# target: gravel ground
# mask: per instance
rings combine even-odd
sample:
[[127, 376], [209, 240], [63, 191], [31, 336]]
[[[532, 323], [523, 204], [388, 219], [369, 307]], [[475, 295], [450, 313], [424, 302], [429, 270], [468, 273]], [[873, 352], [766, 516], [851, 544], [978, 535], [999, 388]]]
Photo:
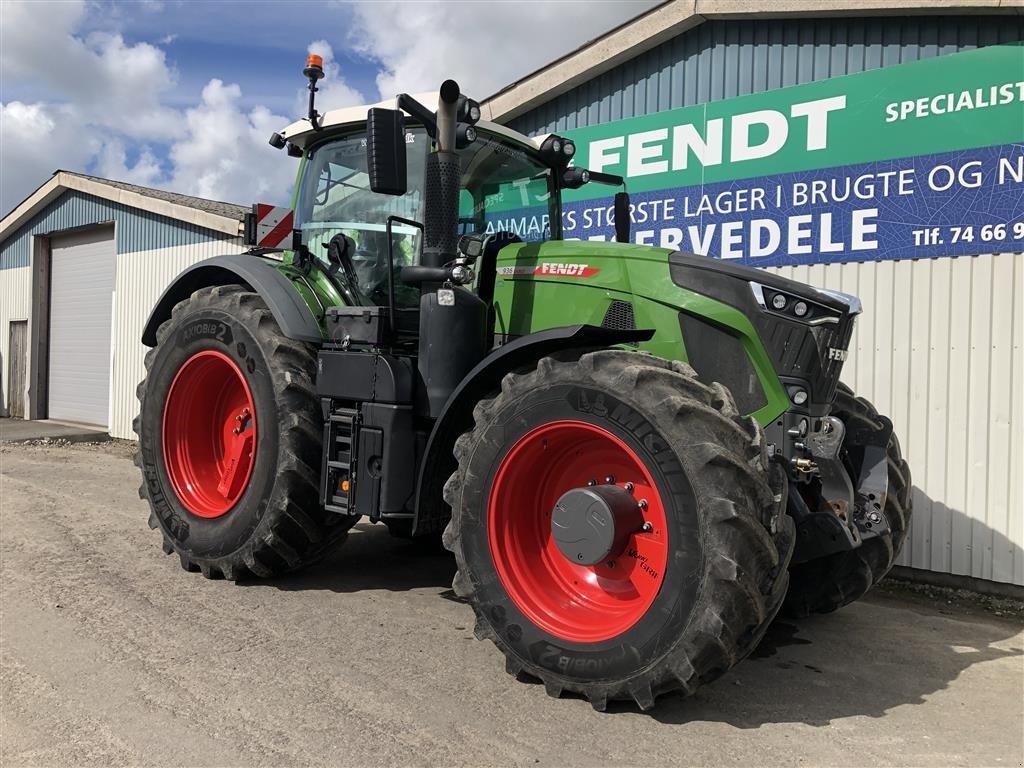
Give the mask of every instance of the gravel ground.
[[473, 640], [471, 610], [451, 597], [452, 560], [391, 538], [381, 526], [359, 525], [342, 550], [312, 570], [288, 578], [235, 585], [184, 572], [160, 551], [158, 535], [148, 529], [129, 443], [4, 445], [0, 451], [0, 753], [1, 765], [554, 765], [1021, 765], [1024, 760], [1024, 620], [1018, 606], [926, 597], [918, 590], [888, 587], [835, 614], [794, 624], [778, 621], [753, 657], [691, 699], [663, 698], [652, 716], [623, 703], [600, 715], [579, 699], [549, 700], [541, 686], [515, 683], [494, 646]]

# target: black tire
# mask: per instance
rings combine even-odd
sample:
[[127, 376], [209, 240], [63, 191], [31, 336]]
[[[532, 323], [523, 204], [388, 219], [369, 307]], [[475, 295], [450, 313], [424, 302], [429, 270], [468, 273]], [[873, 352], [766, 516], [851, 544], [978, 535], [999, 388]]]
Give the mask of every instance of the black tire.
[[[906, 540], [912, 515], [912, 483], [910, 469], [903, 457], [897, 436], [894, 432], [887, 443], [889, 491], [882, 511], [890, 527], [891, 535], [868, 539], [858, 548], [792, 566], [790, 570], [790, 585], [783, 611], [789, 616], [800, 618], [815, 613], [829, 613], [862, 597], [890, 571]], [[843, 421], [848, 431], [881, 429], [877, 411], [868, 400], [858, 397], [845, 385], [839, 384], [833, 414]], [[859, 477], [860, 465], [843, 450], [842, 455], [852, 478]]]
[[[248, 574], [264, 578], [303, 567], [325, 555], [342, 541], [355, 519], [327, 514], [318, 501], [322, 437], [321, 418], [313, 384], [316, 358], [314, 348], [284, 336], [261, 296], [237, 284], [200, 289], [174, 307], [172, 315], [157, 331], [157, 345], [145, 357], [147, 375], [138, 388], [140, 414], [133, 423], [140, 443], [135, 459], [144, 476], [139, 495], [150, 503], [149, 527], [162, 531], [164, 552], [178, 554], [182, 567], [210, 578], [238, 579]], [[259, 437], [250, 479], [236, 504], [222, 517], [204, 518], [190, 512], [177, 497], [170, 482], [162, 447], [163, 412], [173, 379], [186, 360], [202, 350], [215, 350], [230, 358], [240, 369], [252, 394]]]
[[[689, 366], [635, 352], [608, 350], [542, 358], [534, 369], [508, 374], [494, 397], [477, 403], [473, 413], [475, 428], [458, 439], [454, 450], [459, 467], [446, 484], [444, 496], [453, 513], [443, 540], [458, 562], [454, 591], [469, 602], [476, 615], [476, 636], [492, 640], [505, 655], [508, 673], [541, 679], [548, 694], [557, 697], [564, 691], [582, 694], [600, 711], [609, 700], [632, 699], [641, 709], [650, 709], [658, 695], [679, 688], [687, 695], [724, 673], [753, 650], [780, 606], [787, 587], [795, 531], [772, 488], [762, 432], [754, 420], [739, 416], [730, 393], [719, 384], [703, 385]], [[539, 425], [565, 419], [588, 422], [618, 437], [646, 464], [665, 503], [670, 552], [663, 581], [652, 604], [635, 624], [611, 639], [593, 643], [572, 643], [542, 630], [519, 610], [501, 582], [487, 545], [487, 498], [497, 467], [516, 440]]]

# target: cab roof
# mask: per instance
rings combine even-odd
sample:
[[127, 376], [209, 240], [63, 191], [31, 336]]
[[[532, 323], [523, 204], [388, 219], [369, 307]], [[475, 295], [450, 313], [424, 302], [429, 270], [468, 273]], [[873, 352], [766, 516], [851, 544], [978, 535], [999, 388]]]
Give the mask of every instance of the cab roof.
[[[369, 108], [377, 107], [397, 110], [397, 96], [374, 104], [346, 107], [328, 111], [320, 117], [321, 128], [325, 129], [347, 125], [356, 126], [365, 125]], [[482, 119], [477, 123], [476, 127], [504, 137], [516, 142], [538, 149], [549, 134], [538, 137], [529, 137], [500, 124]], [[278, 133], [285, 139], [303, 149], [319, 132], [314, 130], [308, 118], [303, 118], [292, 123]], [[437, 98], [436, 91], [412, 95], [416, 100], [428, 106]], [[486, 117], [489, 110], [482, 107]]]

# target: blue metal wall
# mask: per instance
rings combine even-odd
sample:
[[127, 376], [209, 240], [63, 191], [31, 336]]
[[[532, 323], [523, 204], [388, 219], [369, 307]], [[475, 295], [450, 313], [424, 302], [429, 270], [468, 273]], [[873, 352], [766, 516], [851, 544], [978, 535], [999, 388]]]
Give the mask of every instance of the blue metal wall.
[[191, 245], [212, 240], [233, 240], [232, 236], [141, 210], [74, 190], [69, 190], [53, 201], [0, 245], [0, 270], [30, 265], [32, 236], [101, 223], [114, 222], [117, 241], [117, 253], [126, 253], [175, 246]]
[[509, 122], [510, 127], [530, 135], [559, 131], [790, 86], [990, 45], [1024, 40], [1024, 16], [991, 15], [743, 21], [710, 21], [634, 58]]

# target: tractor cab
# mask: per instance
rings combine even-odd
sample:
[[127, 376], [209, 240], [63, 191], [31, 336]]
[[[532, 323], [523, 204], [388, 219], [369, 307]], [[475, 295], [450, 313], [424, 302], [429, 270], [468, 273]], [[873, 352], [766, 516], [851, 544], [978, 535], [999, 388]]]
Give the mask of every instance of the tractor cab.
[[[424, 126], [406, 126], [403, 141], [407, 178], [406, 189], [401, 195], [385, 195], [372, 189], [368, 165], [365, 115], [361, 125], [340, 127], [312, 137], [306, 152], [295, 204], [295, 227], [300, 234], [298, 245], [326, 264], [330, 240], [340, 234], [352, 241], [351, 260], [358, 293], [350, 297], [353, 303], [387, 306], [389, 277], [400, 277], [401, 268], [420, 265], [423, 229], [397, 219], [422, 222], [424, 213], [425, 166], [433, 144]], [[475, 140], [457, 150], [462, 169], [458, 197], [458, 232], [463, 235], [493, 235], [509, 213], [527, 211], [545, 224], [541, 230], [521, 234], [523, 240], [547, 240], [560, 238], [557, 169], [546, 163], [532, 143], [521, 143], [499, 131], [481, 127], [475, 131]], [[417, 306], [419, 291], [410, 291], [400, 281], [395, 295], [399, 306]]]
[[[343, 304], [399, 307], [417, 308], [420, 290], [402, 280], [402, 269], [417, 266], [439, 267], [438, 258], [471, 260], [451, 242], [452, 233], [481, 240], [497, 235], [495, 243], [556, 241], [562, 239], [561, 190], [574, 189], [592, 181], [624, 187], [622, 177], [592, 173], [572, 165], [576, 144], [555, 134], [533, 139], [496, 123], [483, 120], [480, 105], [459, 93], [448, 115], [431, 111], [422, 102], [432, 97], [403, 95], [368, 107], [350, 107], [318, 114], [311, 98], [309, 115], [271, 136], [270, 144], [302, 159], [293, 201], [295, 235], [288, 243], [299, 257], [317, 260], [335, 280]], [[437, 187], [437, 175], [431, 172], [431, 160], [443, 144], [457, 175], [449, 186]], [[624, 192], [616, 196], [620, 241], [628, 240], [628, 198]], [[306, 69], [312, 95], [320, 72], [314, 55]], [[457, 209], [457, 217], [428, 215], [431, 204], [435, 211]], [[425, 243], [424, 238], [443, 238], [445, 254], [440, 254], [438, 243]], [[509, 225], [525, 219], [532, 223], [527, 228]]]

